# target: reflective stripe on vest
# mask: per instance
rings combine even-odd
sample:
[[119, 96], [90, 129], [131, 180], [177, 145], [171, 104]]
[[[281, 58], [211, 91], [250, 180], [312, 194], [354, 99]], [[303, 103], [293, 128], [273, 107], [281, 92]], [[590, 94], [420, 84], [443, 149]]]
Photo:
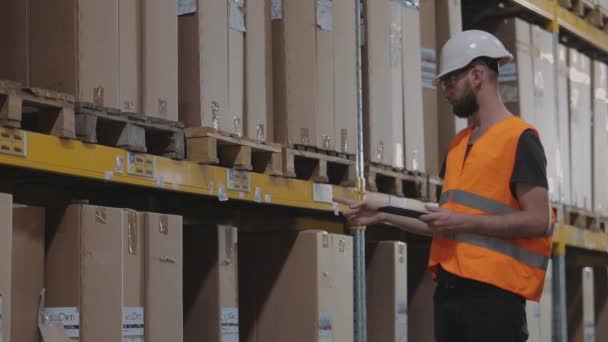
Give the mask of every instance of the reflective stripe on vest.
[[[447, 237], [453, 240], [471, 244], [480, 247], [486, 248], [495, 252], [509, 256], [518, 261], [529, 266], [545, 270], [548, 264], [549, 257], [544, 255], [533, 252], [505, 240], [476, 234], [455, 234]], [[515, 212], [519, 210], [501, 202], [478, 195], [470, 192], [459, 190], [450, 190], [441, 194], [440, 205], [450, 202], [462, 205], [494, 215], [506, 214]], [[549, 230], [552, 234], [553, 227], [552, 223]]]

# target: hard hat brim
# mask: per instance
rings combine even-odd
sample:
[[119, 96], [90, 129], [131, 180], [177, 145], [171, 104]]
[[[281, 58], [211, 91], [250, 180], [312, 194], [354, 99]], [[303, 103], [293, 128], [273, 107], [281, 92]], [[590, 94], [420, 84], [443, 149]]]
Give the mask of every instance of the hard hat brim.
[[[449, 70], [445, 70], [434, 78], [432, 82], [433, 86], [438, 86], [441, 81], [442, 78], [451, 73], [458, 70], [462, 69], [466, 67], [474, 61], [470, 61], [470, 62], [466, 64], [459, 67], [455, 67]], [[512, 54], [509, 54], [509, 55], [497, 57], [488, 56], [486, 57], [497, 59], [499, 60], [499, 66], [502, 66], [509, 63], [513, 60], [513, 58]], [[474, 59], [481, 58], [479, 57], [478, 57]], [[480, 56], [483, 57], [485, 56]]]

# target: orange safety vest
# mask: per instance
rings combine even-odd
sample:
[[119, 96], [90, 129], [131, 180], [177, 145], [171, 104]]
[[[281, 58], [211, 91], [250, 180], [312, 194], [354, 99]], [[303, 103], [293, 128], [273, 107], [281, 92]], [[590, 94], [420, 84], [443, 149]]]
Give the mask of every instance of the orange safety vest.
[[[474, 143], [465, 160], [465, 155], [472, 128], [467, 128], [458, 133], [452, 141], [446, 158], [446, 170], [440, 202], [440, 206], [460, 213], [478, 215], [501, 215], [521, 210], [520, 204], [510, 191], [510, 180], [514, 169], [517, 147], [520, 136], [527, 129], [532, 129], [538, 134], [535, 128], [514, 115], [495, 124]], [[539, 301], [543, 290], [545, 275], [552, 247], [552, 225], [545, 237], [528, 238], [507, 240], [483, 235], [458, 233], [447, 237], [435, 237], [432, 242], [429, 261], [429, 265], [436, 280], [438, 264], [449, 272], [463, 277], [494, 285], [534, 301]]]

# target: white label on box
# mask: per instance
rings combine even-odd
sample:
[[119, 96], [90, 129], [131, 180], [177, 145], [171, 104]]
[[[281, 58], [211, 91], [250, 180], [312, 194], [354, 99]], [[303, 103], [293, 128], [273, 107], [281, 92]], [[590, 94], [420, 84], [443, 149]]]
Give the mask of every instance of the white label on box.
[[397, 305], [397, 318], [396, 316], [397, 322], [397, 342], [407, 342], [408, 332], [408, 316], [407, 299], [402, 298], [398, 300]]
[[396, 143], [395, 148], [395, 165], [399, 168], [403, 168], [404, 166], [404, 160], [403, 147], [401, 143]]
[[332, 322], [332, 318], [330, 314], [326, 313], [321, 313], [319, 319], [318, 333], [319, 339], [320, 342], [331, 342], [332, 340], [332, 329], [333, 331]]
[[435, 89], [435, 86], [433, 85], [433, 81], [437, 74], [437, 60], [436, 51], [433, 49], [425, 48], [421, 48], [421, 66], [422, 84], [423, 88], [431, 89]]
[[332, 14], [333, 6], [333, 0], [317, 0], [316, 5], [316, 14], [317, 24], [322, 30], [329, 31], [333, 31], [333, 12]]
[[273, 20], [282, 19], [283, 17], [283, 0], [271, 0], [271, 19]]
[[74, 307], [54, 307], [50, 308], [46, 308], [45, 313], [48, 323], [54, 323], [58, 324], [63, 325], [65, 331], [68, 337], [72, 338], [79, 338], [79, 313], [78, 308]]
[[245, 9], [244, 0], [229, 0], [229, 18], [230, 28], [240, 32], [246, 32], [245, 13]]
[[313, 200], [316, 202], [328, 203], [332, 203], [333, 199], [333, 189], [332, 185], [328, 184], [323, 184], [313, 183]]
[[197, 10], [197, 0], [178, 0], [177, 5], [177, 13], [178, 15], [182, 15], [191, 13], [195, 13]]
[[136, 337], [144, 337], [144, 307], [123, 307], [123, 336]]
[[239, 313], [238, 308], [230, 308], [222, 307], [221, 324], [222, 338], [222, 342], [239, 342]]

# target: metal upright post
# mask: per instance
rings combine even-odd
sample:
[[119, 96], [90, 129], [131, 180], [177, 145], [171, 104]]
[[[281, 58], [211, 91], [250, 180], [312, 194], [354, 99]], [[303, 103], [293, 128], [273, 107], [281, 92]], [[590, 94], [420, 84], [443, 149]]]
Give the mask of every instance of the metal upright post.
[[[367, 342], [366, 295], [365, 252], [365, 227], [351, 227], [351, 234], [354, 239], [354, 306], [355, 310], [354, 317], [354, 330], [355, 342]], [[363, 141], [363, 120], [362, 89], [362, 46], [363, 36], [361, 21], [362, 23], [362, 0], [354, 0], [356, 11], [356, 73], [357, 95], [357, 137], [356, 160], [357, 192], [360, 200], [364, 198], [365, 187], [364, 168]]]

